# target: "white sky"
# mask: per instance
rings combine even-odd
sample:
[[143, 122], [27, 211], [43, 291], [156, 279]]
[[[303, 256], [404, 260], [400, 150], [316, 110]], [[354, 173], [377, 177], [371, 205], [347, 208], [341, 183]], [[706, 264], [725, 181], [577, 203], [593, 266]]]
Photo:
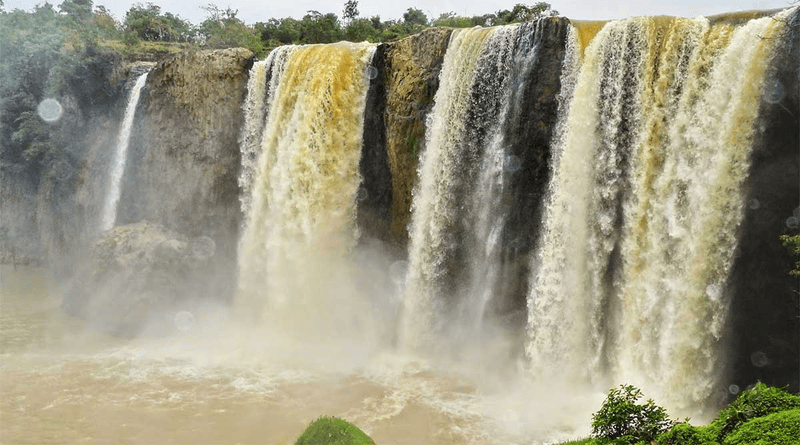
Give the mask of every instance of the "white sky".
[[[791, 0], [571, 0], [551, 0], [551, 5], [563, 15], [573, 19], [604, 20], [646, 15], [671, 15], [689, 17], [755, 9], [776, 9], [791, 6]], [[322, 13], [334, 12], [341, 17], [345, 0], [156, 0], [152, 2], [161, 7], [163, 12], [170, 12], [195, 24], [201, 23], [207, 14], [199, 7], [212, 3], [223, 9], [229, 6], [239, 11], [238, 17], [249, 24], [273, 18], [293, 17], [299, 19], [305, 15], [307, 10], [316, 10]], [[453, 11], [459, 15], [472, 16], [495, 12], [502, 9], [511, 9], [515, 3], [533, 4], [538, 0], [428, 0], [359, 0], [358, 9], [362, 17], [380, 16], [382, 20], [399, 19], [409, 7], [420, 9], [430, 18], [436, 18], [442, 13]], [[94, 0], [94, 5], [102, 5], [109, 9], [118, 21], [122, 20], [132, 4], [139, 3], [131, 0]], [[19, 9], [28, 10], [45, 0], [4, 0], [6, 10]], [[56, 7], [64, 0], [48, 0]]]

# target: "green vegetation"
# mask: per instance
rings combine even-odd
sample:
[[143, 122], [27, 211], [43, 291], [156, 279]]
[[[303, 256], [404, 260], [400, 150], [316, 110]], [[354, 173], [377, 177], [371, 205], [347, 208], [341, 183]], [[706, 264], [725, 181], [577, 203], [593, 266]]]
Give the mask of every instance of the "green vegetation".
[[74, 119], [75, 113], [56, 114], [47, 119], [39, 114], [38, 107], [47, 98], [71, 97], [72, 101], [61, 105], [83, 113], [92, 107], [96, 107], [114, 93], [108, 85], [91, 79], [108, 75], [112, 69], [99, 46], [100, 39], [109, 38], [105, 16], [95, 17], [86, 12], [91, 0], [77, 0], [63, 2], [58, 13], [49, 2], [36, 7], [30, 13], [17, 10], [0, 13], [0, 96], [0, 167], [36, 183], [42, 173], [59, 163], [72, 163], [69, 154], [81, 148], [73, 146], [82, 130]]
[[722, 445], [796, 445], [800, 437], [800, 409], [794, 409], [779, 412], [762, 417], [756, 418], [742, 425], [725, 438]]
[[294, 445], [375, 445], [374, 441], [357, 427], [341, 419], [333, 417], [323, 417], [313, 422], [296, 441]]
[[619, 389], [611, 389], [609, 395], [599, 411], [593, 415], [592, 428], [592, 437], [580, 440], [566, 442], [562, 445], [715, 445], [796, 445], [800, 436], [800, 396], [791, 394], [782, 389], [760, 383], [743, 392], [721, 412], [708, 426], [692, 426], [687, 422], [676, 422], [669, 419], [665, 410], [649, 400], [644, 404], [635, 403], [642, 397], [641, 391], [631, 385], [621, 385]]
[[653, 440], [660, 434], [670, 429], [675, 423], [668, 417], [665, 409], [655, 404], [651, 398], [644, 405], [636, 403], [642, 396], [641, 390], [629, 385], [621, 385], [619, 389], [611, 389], [607, 398], [598, 412], [593, 415], [592, 424], [592, 434], [598, 439], [598, 443], [629, 444], [634, 444], [640, 441], [648, 443]]
[[[384, 21], [378, 16], [368, 18], [360, 17], [357, 0], [345, 0], [341, 21], [336, 14], [310, 10], [303, 18], [272, 18], [250, 25], [237, 18], [238, 11], [231, 8], [222, 9], [213, 4], [203, 7], [208, 16], [201, 24], [195, 25], [151, 2], [133, 4], [119, 23], [103, 5], [94, 5], [93, 0], [64, 0], [57, 8], [45, 1], [28, 11], [17, 9], [8, 12], [0, 0], [0, 171], [7, 171], [25, 178], [33, 185], [57, 165], [74, 165], [79, 161], [73, 156], [82, 149], [77, 146], [85, 129], [75, 116], [87, 116], [98, 111], [100, 105], [114, 102], [122, 86], [108, 86], [112, 71], [120, 60], [154, 60], [170, 53], [189, 50], [246, 47], [262, 58], [272, 48], [286, 44], [330, 43], [341, 40], [383, 42], [401, 38], [418, 32], [429, 26], [482, 26], [524, 21], [558, 14], [546, 3], [540, 2], [530, 6], [518, 4], [509, 10], [468, 18], [449, 13], [432, 22], [420, 9], [408, 8], [401, 19]], [[68, 96], [78, 103], [61, 103], [65, 108], [64, 118], [44, 120], [36, 110], [45, 99], [52, 98], [61, 102]]]
[[[789, 249], [791, 253], [797, 256], [800, 256], [800, 235], [782, 235], [781, 240], [784, 246]], [[800, 259], [795, 264], [795, 268], [789, 274], [800, 277]]]

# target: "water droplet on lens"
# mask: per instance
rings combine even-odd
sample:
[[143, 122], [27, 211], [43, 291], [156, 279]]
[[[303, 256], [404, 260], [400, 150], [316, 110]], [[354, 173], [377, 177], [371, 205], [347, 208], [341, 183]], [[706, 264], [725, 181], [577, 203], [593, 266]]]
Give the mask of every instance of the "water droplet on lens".
[[367, 199], [368, 195], [368, 194], [367, 190], [363, 188], [359, 188], [357, 193], [357, 197], [358, 201], [364, 201]]
[[769, 365], [769, 359], [766, 354], [760, 351], [758, 351], [751, 354], [751, 362], [754, 366], [759, 367], [763, 367]]
[[515, 172], [521, 168], [521, 162], [519, 158], [513, 155], [507, 155], [505, 158], [503, 167], [505, 171], [510, 172]]
[[707, 286], [705, 291], [707, 296], [715, 300], [720, 298], [721, 294], [721, 291], [719, 286], [715, 284], [711, 284]]
[[408, 266], [408, 262], [400, 260], [402, 261], [397, 261], [391, 264], [389, 270], [392, 281], [397, 285], [401, 285], [404, 281]]
[[736, 395], [740, 392], [740, 388], [735, 384], [731, 384], [728, 388], [729, 392], [734, 395]]
[[201, 259], [205, 259], [209, 258], [214, 255], [216, 249], [216, 245], [213, 239], [207, 236], [200, 236], [193, 241], [191, 248], [193, 253], [197, 258]]
[[67, 162], [63, 161], [59, 161], [59, 162], [55, 164], [52, 169], [53, 175], [59, 180], [65, 180], [72, 176], [72, 168]]
[[751, 199], [748, 205], [750, 209], [755, 210], [759, 208], [760, 207], [760, 203], [758, 199], [754, 198], [752, 199]]
[[37, 112], [41, 118], [47, 122], [55, 122], [59, 120], [63, 113], [63, 109], [59, 102], [54, 99], [45, 99], [39, 104], [37, 108]]
[[785, 95], [785, 91], [784, 87], [780, 81], [776, 80], [773, 84], [767, 86], [767, 90], [765, 94], [765, 100], [770, 103], [774, 104], [778, 103], [783, 99]]
[[786, 226], [791, 229], [795, 229], [799, 227], [800, 225], [800, 218], [793, 216], [786, 219]]
[[372, 66], [368, 66], [366, 70], [366, 74], [369, 79], [374, 79], [377, 77], [378, 73], [378, 69]]
[[186, 311], [180, 311], [175, 315], [174, 319], [174, 323], [177, 329], [181, 331], [187, 331], [193, 327], [194, 321], [194, 317], [190, 312]]

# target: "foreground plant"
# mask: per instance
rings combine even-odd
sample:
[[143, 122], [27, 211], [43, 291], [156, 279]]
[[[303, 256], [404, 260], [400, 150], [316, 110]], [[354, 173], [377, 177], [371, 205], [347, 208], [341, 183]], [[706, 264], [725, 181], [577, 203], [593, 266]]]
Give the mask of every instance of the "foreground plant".
[[636, 404], [643, 396], [641, 390], [631, 385], [620, 385], [620, 388], [612, 388], [599, 411], [592, 416], [592, 434], [600, 444], [611, 443], [621, 445], [632, 445], [642, 441], [649, 443], [654, 440], [658, 435], [667, 431], [677, 423], [669, 418], [664, 408], [655, 404], [652, 399], [648, 399], [645, 404]]
[[294, 445], [374, 445], [374, 441], [357, 427], [341, 419], [333, 417], [322, 417], [313, 422], [296, 441]]

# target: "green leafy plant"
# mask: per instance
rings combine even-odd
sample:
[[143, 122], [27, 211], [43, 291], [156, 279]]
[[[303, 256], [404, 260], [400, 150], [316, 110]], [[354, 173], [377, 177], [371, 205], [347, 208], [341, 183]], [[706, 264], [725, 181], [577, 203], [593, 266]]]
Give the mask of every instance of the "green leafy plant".
[[792, 410], [787, 410], [754, 419], [743, 424], [724, 439], [722, 445], [796, 445], [800, 439], [800, 409], [794, 409]]
[[717, 439], [721, 440], [730, 433], [749, 420], [782, 411], [800, 408], [800, 396], [793, 395], [780, 388], [772, 387], [759, 382], [752, 388], [741, 393], [738, 398], [721, 411], [717, 418], [711, 425], [720, 431]]
[[677, 424], [667, 431], [658, 436], [655, 442], [658, 445], [704, 445], [717, 444], [714, 432], [708, 427], [696, 427], [684, 422]]
[[599, 443], [632, 444], [642, 441], [649, 443], [655, 439], [660, 434], [670, 429], [676, 423], [668, 417], [665, 409], [655, 404], [652, 399], [648, 399], [644, 405], [636, 403], [642, 396], [642, 391], [631, 385], [620, 385], [620, 388], [612, 388], [599, 411], [592, 416], [592, 435], [597, 438]]

